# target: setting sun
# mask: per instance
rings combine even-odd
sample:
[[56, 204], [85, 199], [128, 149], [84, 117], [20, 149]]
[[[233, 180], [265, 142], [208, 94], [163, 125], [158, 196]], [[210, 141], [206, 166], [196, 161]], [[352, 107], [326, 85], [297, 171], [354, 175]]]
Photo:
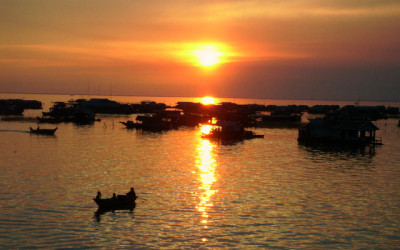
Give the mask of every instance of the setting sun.
[[205, 105], [215, 104], [215, 99], [213, 97], [207, 96], [205, 97], [203, 97], [201, 103]]
[[216, 64], [219, 63], [219, 58], [221, 55], [221, 53], [211, 49], [202, 49], [204, 50], [199, 50], [195, 52], [195, 53], [199, 60], [200, 65], [205, 66], [211, 66]]
[[185, 62], [189, 63], [194, 66], [202, 68], [206, 71], [215, 69], [218, 66], [222, 64], [234, 61], [235, 58], [238, 58], [239, 54], [234, 48], [222, 42], [208, 41], [203, 42], [189, 43], [183, 43], [179, 45], [179, 50], [178, 48], [175, 52], [172, 48], [173, 54], [180, 62]]

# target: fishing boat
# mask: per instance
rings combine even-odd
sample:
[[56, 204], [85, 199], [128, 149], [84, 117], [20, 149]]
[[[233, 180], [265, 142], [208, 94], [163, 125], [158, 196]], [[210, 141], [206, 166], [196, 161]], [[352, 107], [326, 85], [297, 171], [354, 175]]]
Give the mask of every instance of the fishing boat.
[[117, 195], [111, 198], [107, 198], [103, 199], [99, 197], [93, 198], [93, 199], [100, 209], [114, 210], [121, 209], [127, 209], [131, 208], [135, 206], [135, 201], [138, 197], [136, 195], [132, 195], [126, 194], [128, 195]]
[[119, 122], [122, 124], [125, 126], [126, 126], [127, 129], [140, 128], [141, 126], [140, 124], [136, 123], [131, 120], [129, 120], [125, 122], [121, 121]]
[[53, 129], [40, 129], [39, 127], [36, 129], [32, 129], [34, 128], [30, 127], [30, 133], [36, 134], [49, 135], [54, 135], [55, 131], [59, 128], [57, 127]]

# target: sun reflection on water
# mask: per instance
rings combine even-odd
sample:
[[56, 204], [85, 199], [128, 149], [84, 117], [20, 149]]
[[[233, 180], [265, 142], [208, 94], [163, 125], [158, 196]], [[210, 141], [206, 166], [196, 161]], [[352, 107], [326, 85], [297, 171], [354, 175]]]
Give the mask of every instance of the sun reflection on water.
[[212, 128], [212, 125], [205, 125], [207, 124], [201, 126], [201, 133], [204, 134], [209, 134]]
[[219, 190], [212, 189], [212, 185], [216, 180], [215, 172], [216, 168], [216, 161], [213, 156], [212, 152], [214, 145], [207, 140], [201, 140], [197, 149], [197, 156], [196, 165], [199, 170], [199, 177], [198, 177], [201, 182], [201, 186], [199, 188], [200, 194], [199, 196], [200, 200], [197, 206], [197, 210], [202, 214], [201, 223], [203, 223], [205, 228], [207, 228], [207, 226], [209, 215], [207, 211], [209, 207], [213, 207], [213, 203], [211, 201], [211, 197]]

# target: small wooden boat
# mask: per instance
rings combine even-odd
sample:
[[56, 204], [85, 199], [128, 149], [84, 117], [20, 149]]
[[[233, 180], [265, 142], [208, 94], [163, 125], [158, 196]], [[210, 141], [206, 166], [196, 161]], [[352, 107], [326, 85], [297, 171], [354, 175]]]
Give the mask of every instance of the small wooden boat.
[[256, 134], [252, 131], [249, 131], [245, 130], [244, 138], [247, 139], [260, 138], [264, 138], [264, 135]]
[[121, 121], [119, 122], [124, 125], [125, 125], [127, 129], [140, 128], [140, 124], [136, 123], [131, 120], [129, 120], [125, 122]]
[[135, 207], [135, 201], [137, 198], [137, 196], [122, 195], [118, 195], [115, 197], [102, 199], [97, 197], [93, 199], [99, 207], [99, 209], [110, 210], [128, 209], [131, 208]]
[[57, 127], [54, 129], [40, 129], [39, 127], [36, 129], [32, 129], [34, 128], [30, 127], [30, 133], [36, 134], [49, 135], [54, 135], [55, 131], [59, 128]]

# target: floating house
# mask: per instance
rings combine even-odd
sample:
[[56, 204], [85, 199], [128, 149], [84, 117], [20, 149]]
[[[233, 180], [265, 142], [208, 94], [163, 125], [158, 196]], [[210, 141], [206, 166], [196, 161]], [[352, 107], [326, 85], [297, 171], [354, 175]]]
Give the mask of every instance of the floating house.
[[315, 119], [311, 119], [309, 123], [303, 128], [299, 129], [298, 142], [333, 142], [351, 144], [381, 144], [381, 140], [376, 140], [376, 131], [379, 130], [372, 122], [365, 120], [345, 120], [325, 118], [319, 118]]
[[138, 104], [131, 104], [130, 106], [132, 109], [134, 114], [135, 113], [155, 113], [166, 109], [167, 107], [167, 105], [163, 103], [158, 103], [153, 101], [145, 100]]
[[81, 99], [77, 100], [81, 107], [91, 109], [94, 113], [101, 114], [131, 114], [134, 112], [129, 104], [122, 104], [115, 101], [104, 98], [93, 98], [89, 100]]
[[0, 99], [0, 115], [22, 115], [25, 109], [42, 109], [42, 103], [38, 101], [34, 100], [11, 99], [10, 99]]
[[50, 108], [49, 112], [42, 112], [42, 117], [36, 117], [40, 123], [50, 123], [71, 122], [82, 125], [85, 124], [92, 124], [96, 121], [95, 114], [92, 110], [80, 104], [86, 100], [80, 99], [76, 100], [78, 101], [71, 100], [66, 103], [64, 102], [55, 102], [52, 108]]
[[165, 117], [155, 114], [151, 114], [153, 115], [140, 115], [136, 117], [136, 128], [139, 128], [144, 130], [155, 131], [172, 130], [170, 129], [177, 128], [174, 125], [172, 118]]

